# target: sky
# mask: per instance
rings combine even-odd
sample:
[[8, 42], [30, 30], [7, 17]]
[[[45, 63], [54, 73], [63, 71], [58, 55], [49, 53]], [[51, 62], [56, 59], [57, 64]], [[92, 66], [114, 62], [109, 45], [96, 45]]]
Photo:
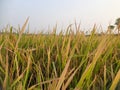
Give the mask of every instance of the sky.
[[15, 27], [18, 27], [18, 25], [22, 26], [28, 16], [29, 18], [29, 24], [30, 32], [34, 32], [47, 31], [50, 29], [48, 28], [53, 28], [57, 23], [58, 28], [65, 28], [70, 24], [76, 23], [74, 22], [80, 23], [82, 31], [83, 30], [88, 30], [92, 28], [95, 23], [99, 28], [100, 24], [103, 28], [104, 30], [110, 24], [114, 24], [115, 20], [120, 17], [120, 0], [0, 0], [0, 28], [2, 28], [9, 24]]

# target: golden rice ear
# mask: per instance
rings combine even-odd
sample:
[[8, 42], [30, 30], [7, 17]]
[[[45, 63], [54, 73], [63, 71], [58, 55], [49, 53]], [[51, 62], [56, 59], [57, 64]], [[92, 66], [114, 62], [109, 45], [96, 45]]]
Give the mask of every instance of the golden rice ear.
[[21, 35], [23, 33], [28, 22], [29, 18], [30, 17], [28, 17], [23, 25], [21, 30], [20, 33]]
[[23, 25], [21, 30], [20, 30], [18, 39], [15, 47], [15, 52], [18, 47], [18, 44], [21, 38], [22, 34], [25, 30], [25, 28], [28, 22], [29, 18], [30, 17], [28, 17]]

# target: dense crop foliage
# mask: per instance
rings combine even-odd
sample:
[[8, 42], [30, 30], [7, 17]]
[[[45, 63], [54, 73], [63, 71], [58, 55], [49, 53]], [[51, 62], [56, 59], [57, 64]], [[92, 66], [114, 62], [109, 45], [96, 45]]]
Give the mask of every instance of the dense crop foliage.
[[115, 90], [120, 90], [120, 37], [119, 35], [115, 36], [115, 35], [111, 33], [111, 34], [106, 33], [101, 35], [95, 34], [96, 28], [94, 27], [90, 35], [88, 36], [84, 35], [79, 29], [80, 28], [76, 26], [76, 33], [72, 32], [73, 31], [71, 27], [69, 27], [65, 33], [60, 32], [59, 34], [56, 34], [56, 29], [53, 30], [53, 32], [46, 35], [41, 33], [37, 34], [23, 34], [23, 32], [27, 23], [27, 21], [26, 21], [19, 33], [16, 34], [12, 32], [12, 28], [5, 28], [9, 30], [7, 30], [3, 32], [0, 36], [0, 87], [1, 87], [5, 90], [22, 90], [26, 89], [31, 90], [82, 90], [108, 90], [108, 89], [112, 90], [117, 89]]

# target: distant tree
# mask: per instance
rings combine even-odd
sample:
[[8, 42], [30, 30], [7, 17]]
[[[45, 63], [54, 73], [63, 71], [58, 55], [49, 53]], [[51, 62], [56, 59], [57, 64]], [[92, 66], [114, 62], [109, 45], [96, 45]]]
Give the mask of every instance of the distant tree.
[[113, 25], [109, 25], [108, 28], [108, 32], [110, 32], [111, 33], [115, 26]]
[[120, 28], [120, 18], [116, 19], [115, 25], [117, 25], [118, 34], [119, 34]]
[[108, 29], [113, 30], [115, 26], [114, 25], [110, 25], [109, 24]]

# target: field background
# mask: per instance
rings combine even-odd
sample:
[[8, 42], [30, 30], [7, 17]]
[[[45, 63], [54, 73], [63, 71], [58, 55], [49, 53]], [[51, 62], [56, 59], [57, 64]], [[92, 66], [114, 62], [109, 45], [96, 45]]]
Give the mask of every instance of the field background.
[[[6, 27], [0, 35], [0, 87], [4, 90], [26, 90], [24, 89], [33, 90], [110, 90], [119, 90], [120, 88], [120, 35], [115, 35], [111, 32], [107, 32], [103, 34], [98, 35], [96, 31], [96, 27], [93, 27], [92, 31], [91, 31], [90, 35], [86, 36], [83, 32], [80, 31], [80, 27], [76, 24], [74, 29], [70, 26], [68, 27], [65, 33], [61, 32], [58, 34], [56, 34], [56, 28], [53, 28], [53, 32], [46, 34], [41, 33], [37, 34], [25, 34], [24, 31], [28, 21], [27, 19], [25, 23], [23, 26], [20, 30], [18, 28], [18, 33], [13, 33], [13, 28], [11, 27]], [[72, 32], [76, 30], [76, 33]]]

